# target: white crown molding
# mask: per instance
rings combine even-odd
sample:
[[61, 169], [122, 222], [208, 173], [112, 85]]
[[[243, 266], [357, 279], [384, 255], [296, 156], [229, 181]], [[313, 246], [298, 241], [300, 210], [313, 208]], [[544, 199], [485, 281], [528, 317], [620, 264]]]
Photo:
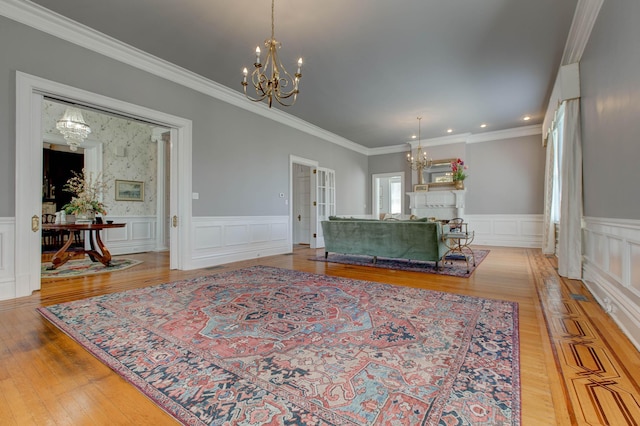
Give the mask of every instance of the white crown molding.
[[[468, 143], [469, 139], [474, 135], [471, 133], [464, 133], [460, 134], [434, 138], [423, 140], [422, 143], [426, 146], [431, 147], [445, 145], [449, 145], [461, 143]], [[417, 147], [417, 141], [411, 143], [412, 147]]]
[[[477, 134], [467, 133], [456, 135], [427, 139], [423, 139], [420, 143], [425, 147], [430, 147], [463, 143], [469, 144], [516, 138], [521, 137], [542, 134], [542, 125], [531, 125], [521, 127]], [[412, 141], [404, 144], [378, 148], [373, 148], [368, 150], [368, 156], [407, 152], [417, 147], [418, 141]]]
[[466, 143], [476, 143], [521, 137], [536, 135], [542, 135], [542, 127], [539, 123], [538, 125], [533, 125], [497, 131], [471, 135], [468, 139]]
[[576, 8], [565, 46], [562, 59], [562, 65], [566, 65], [579, 62], [580, 61], [590, 36], [592, 30], [604, 0], [579, 0]]
[[404, 152], [409, 152], [411, 147], [409, 142], [403, 144], [397, 145], [387, 146], [375, 148], [370, 148], [367, 153], [368, 156], [372, 156], [390, 154]]
[[181, 85], [230, 104], [346, 148], [367, 155], [368, 148], [309, 123], [277, 109], [269, 109], [266, 105], [250, 102], [240, 93], [218, 83], [124, 43], [36, 4], [27, 1], [13, 0], [0, 0], [0, 14], [6, 17], [64, 40]]

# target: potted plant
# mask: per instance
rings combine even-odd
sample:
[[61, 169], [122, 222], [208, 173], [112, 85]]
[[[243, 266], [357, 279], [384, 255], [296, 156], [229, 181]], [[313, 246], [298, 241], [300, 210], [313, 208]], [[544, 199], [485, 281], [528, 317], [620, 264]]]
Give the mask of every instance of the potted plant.
[[465, 162], [459, 158], [451, 162], [451, 170], [453, 174], [453, 181], [455, 185], [456, 189], [464, 189], [464, 180], [469, 176], [464, 172], [467, 170], [467, 166], [463, 163]]
[[74, 176], [67, 181], [63, 188], [64, 191], [73, 194], [71, 201], [62, 207], [66, 213], [75, 215], [77, 223], [82, 223], [93, 222], [96, 213], [106, 215], [106, 205], [100, 200], [106, 187], [99, 173], [95, 178], [83, 168], [81, 173], [73, 172]]

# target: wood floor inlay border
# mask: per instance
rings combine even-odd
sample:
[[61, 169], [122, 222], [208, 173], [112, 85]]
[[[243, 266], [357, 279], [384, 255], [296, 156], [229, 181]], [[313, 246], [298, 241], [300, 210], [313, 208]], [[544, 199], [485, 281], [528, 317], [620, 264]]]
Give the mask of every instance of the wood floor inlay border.
[[[568, 397], [567, 405], [578, 424], [593, 425], [625, 425], [636, 426], [640, 425], [640, 394], [638, 390], [638, 371], [634, 375], [625, 367], [625, 363], [612, 348], [612, 342], [607, 341], [585, 310], [588, 304], [598, 304], [581, 281], [560, 278], [555, 268], [555, 259], [546, 257], [539, 251], [531, 251], [530, 256], [531, 268], [537, 272], [536, 286], [540, 299], [557, 363], [564, 381], [565, 390]], [[630, 342], [615, 342], [616, 346]]]

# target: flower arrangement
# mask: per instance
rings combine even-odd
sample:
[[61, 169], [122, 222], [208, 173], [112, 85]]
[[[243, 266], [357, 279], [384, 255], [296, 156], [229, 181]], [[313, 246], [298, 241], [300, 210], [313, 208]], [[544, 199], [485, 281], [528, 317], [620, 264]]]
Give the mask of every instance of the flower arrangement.
[[74, 176], [67, 181], [63, 188], [64, 191], [74, 194], [71, 201], [62, 207], [67, 214], [84, 215], [91, 212], [96, 213], [107, 214], [106, 207], [99, 199], [106, 188], [106, 184], [101, 179], [101, 174], [98, 174], [95, 178], [83, 168], [81, 173], [73, 172]]
[[453, 181], [463, 181], [469, 176], [464, 171], [467, 170], [467, 166], [463, 163], [465, 162], [459, 158], [456, 160], [451, 162], [451, 168], [453, 175]]

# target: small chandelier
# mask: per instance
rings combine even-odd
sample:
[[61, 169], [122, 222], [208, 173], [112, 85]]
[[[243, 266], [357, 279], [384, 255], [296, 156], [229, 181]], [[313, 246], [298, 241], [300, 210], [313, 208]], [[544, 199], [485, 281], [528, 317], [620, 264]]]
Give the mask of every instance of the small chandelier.
[[61, 133], [69, 146], [71, 151], [77, 151], [78, 147], [87, 137], [91, 132], [91, 130], [84, 120], [80, 109], [73, 107], [67, 107], [66, 111], [61, 119], [56, 122], [56, 127]]
[[265, 46], [268, 50], [264, 65], [262, 65], [260, 55], [261, 53], [259, 45], [256, 49], [256, 60], [254, 64], [255, 69], [251, 74], [251, 83], [255, 89], [257, 97], [253, 98], [247, 94], [247, 87], [249, 83], [247, 82], [248, 72], [247, 68], [243, 68], [243, 79], [242, 84], [245, 96], [252, 101], [259, 102], [268, 98], [268, 105], [270, 109], [274, 98], [280, 104], [284, 106], [291, 106], [296, 102], [299, 91], [299, 83], [301, 76], [302, 58], [299, 58], [297, 64], [297, 71], [293, 77], [288, 73], [282, 64], [278, 59], [277, 51], [282, 45], [274, 38], [274, 6], [275, 0], [272, 0], [271, 17], [271, 38], [265, 41]]
[[418, 140], [418, 145], [416, 154], [415, 159], [411, 154], [411, 152], [407, 153], [407, 162], [409, 163], [412, 170], [417, 170], [419, 183], [420, 185], [424, 184], [423, 169], [432, 167], [432, 159], [427, 157], [427, 152], [423, 152], [421, 145], [420, 130], [420, 126], [422, 117], [417, 117], [419, 123]]

